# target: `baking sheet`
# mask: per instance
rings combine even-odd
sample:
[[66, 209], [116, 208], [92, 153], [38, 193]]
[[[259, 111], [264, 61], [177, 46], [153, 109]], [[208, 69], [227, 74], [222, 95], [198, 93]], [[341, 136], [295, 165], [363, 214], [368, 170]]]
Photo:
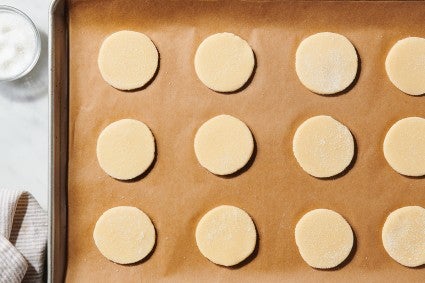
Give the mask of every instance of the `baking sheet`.
[[[134, 282], [160, 280], [181, 281], [256, 281], [260, 280], [337, 281], [422, 281], [425, 274], [424, 268], [405, 268], [388, 257], [381, 243], [381, 229], [386, 217], [392, 211], [404, 205], [425, 205], [425, 178], [404, 178], [389, 167], [382, 154], [382, 143], [388, 129], [397, 120], [410, 116], [425, 116], [425, 97], [412, 97], [398, 91], [387, 78], [384, 67], [385, 55], [396, 41], [408, 36], [425, 37], [424, 20], [425, 2], [354, 2], [221, 1], [197, 1], [69, 0], [70, 61], [69, 80], [68, 241], [66, 281], [71, 282]], [[358, 50], [361, 62], [358, 80], [349, 91], [339, 96], [325, 97], [311, 93], [299, 82], [294, 69], [294, 59], [297, 46], [303, 38], [320, 31], [333, 31], [347, 36]], [[358, 150], [354, 164], [346, 174], [338, 178], [323, 180], [311, 177], [300, 168], [292, 154], [292, 137], [298, 125], [308, 118], [320, 114], [330, 115], [349, 127], [355, 137]], [[231, 269], [214, 265], [201, 255], [196, 246], [194, 233], [197, 222], [209, 210], [221, 204], [235, 205], [247, 211], [255, 222], [259, 236], [258, 247], [254, 255], [244, 264]], [[160, 69], [154, 81], [144, 89], [133, 92], [122, 92], [111, 87], [102, 79], [97, 66], [97, 54], [103, 39], [111, 33], [124, 29], [139, 31], [149, 35], [160, 52]], [[257, 148], [253, 162], [244, 173], [229, 178], [214, 176], [199, 165], [193, 151], [193, 138], [198, 127], [209, 118], [222, 113], [237, 116], [249, 126], [255, 137]], [[123, 118], [138, 119], [148, 124], [155, 136], [158, 155], [152, 170], [145, 176], [129, 183], [112, 179], [101, 170], [96, 159], [96, 140], [102, 129], [110, 123]], [[252, 82], [243, 91], [228, 95], [212, 92], [198, 80], [193, 67], [193, 59], [197, 47], [204, 38], [211, 34], [225, 31], [232, 32], [247, 40], [256, 54], [257, 66]], [[118, 205], [136, 206], [148, 214], [154, 222], [158, 235], [155, 250], [147, 260], [128, 266], [114, 264], [103, 257], [94, 245], [92, 233], [96, 220], [105, 210]], [[342, 214], [352, 226], [356, 236], [356, 247], [344, 266], [331, 271], [321, 271], [310, 268], [300, 257], [294, 241], [294, 226], [303, 214], [314, 208], [330, 208]]]

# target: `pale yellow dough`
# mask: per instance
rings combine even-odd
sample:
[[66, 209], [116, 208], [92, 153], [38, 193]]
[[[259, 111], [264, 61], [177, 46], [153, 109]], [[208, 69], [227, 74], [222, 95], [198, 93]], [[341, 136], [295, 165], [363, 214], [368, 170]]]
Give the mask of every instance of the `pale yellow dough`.
[[358, 59], [356, 51], [351, 42], [345, 37], [339, 34], [328, 32], [323, 32], [309, 36], [301, 42], [296, 52], [296, 72], [302, 84], [310, 90], [316, 93], [325, 95], [334, 94], [342, 91], [348, 87], [354, 80], [356, 76], [358, 67]]
[[196, 242], [199, 249], [202, 254], [211, 261], [217, 264], [225, 266], [232, 266], [241, 262], [249, 256], [255, 249], [257, 237], [255, 225], [251, 218], [246, 212], [239, 208], [227, 205], [222, 205], [211, 210], [205, 214], [199, 222], [196, 229]]
[[145, 172], [153, 162], [155, 154], [155, 143], [154, 138], [149, 128], [143, 123], [139, 121], [131, 119], [124, 119], [112, 123], [105, 128], [98, 137], [97, 144], [97, 156], [99, 164], [104, 171], [109, 175], [114, 178], [122, 180], [127, 180], [135, 178]]
[[383, 146], [384, 154], [387, 161], [392, 168], [399, 173], [408, 176], [421, 176], [425, 175], [425, 119], [418, 117], [409, 117], [398, 121], [390, 128], [385, 138]]
[[112, 34], [105, 39], [100, 48], [98, 58], [98, 64], [100, 72], [104, 80], [115, 88], [123, 90], [130, 90], [142, 87], [152, 79], [158, 67], [158, 52], [153, 42], [145, 34], [137, 32], [124, 30]]
[[327, 269], [335, 267], [342, 263], [349, 255], [352, 249], [354, 240], [352, 229], [345, 219], [341, 215], [334, 211], [326, 209], [317, 209], [309, 212], [302, 217], [297, 224], [295, 230], [295, 238], [296, 244], [302, 257], [306, 263], [315, 268], [323, 269]]
[[198, 130], [195, 136], [194, 143], [195, 153], [200, 164], [209, 171], [217, 175], [226, 175], [234, 173], [246, 165], [251, 158], [254, 148], [254, 141], [251, 132], [245, 123], [234, 117], [229, 115], [219, 115], [205, 122]]
[[237, 90], [243, 86], [248, 80], [252, 74], [254, 68], [255, 62], [254, 54], [251, 48], [247, 42], [234, 34], [225, 32], [212, 35], [208, 37], [201, 43], [196, 52], [194, 63], [196, 72], [200, 80], [210, 89], [220, 92], [229, 92]]
[[302, 168], [311, 175], [320, 178], [324, 178], [334, 176], [340, 173], [346, 169], [353, 159], [355, 147], [354, 143], [354, 139], [349, 129], [338, 121], [329, 116], [320, 115], [310, 118], [301, 124], [296, 131], [293, 142], [293, 151], [296, 159]]
[[417, 96], [425, 93], [425, 39], [417, 37], [409, 37], [398, 41], [393, 47], [392, 47], [387, 56], [385, 64], [387, 74], [391, 82], [399, 89], [407, 94]]
[[96, 245], [103, 256], [112, 261], [121, 264], [129, 264], [137, 262], [146, 257], [152, 250], [155, 244], [156, 235], [154, 227], [149, 217], [143, 212], [135, 207], [125, 206], [120, 206], [109, 209], [101, 215], [96, 224], [94, 229], [93, 236]]
[[425, 209], [418, 206], [407, 206], [393, 211], [387, 218], [383, 227], [382, 234], [382, 239], [384, 247], [387, 252], [394, 260], [403, 265], [409, 267], [415, 267], [425, 264]]

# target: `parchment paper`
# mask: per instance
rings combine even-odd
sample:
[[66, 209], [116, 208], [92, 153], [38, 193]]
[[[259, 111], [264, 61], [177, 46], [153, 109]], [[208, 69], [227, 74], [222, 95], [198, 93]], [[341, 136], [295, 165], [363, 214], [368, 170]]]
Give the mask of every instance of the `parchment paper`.
[[[284, 280], [340, 282], [383, 281], [419, 282], [425, 279], [425, 268], [404, 268], [387, 255], [381, 243], [381, 229], [387, 215], [397, 208], [408, 205], [425, 206], [425, 178], [405, 178], [392, 170], [384, 159], [382, 145], [386, 132], [395, 121], [408, 116], [425, 116], [425, 97], [413, 97], [402, 93], [394, 87], [386, 76], [384, 65], [386, 54], [396, 41], [408, 36], [425, 37], [425, 2], [350, 2], [216, 1], [190, 1], [70, 0], [69, 5], [70, 47], [69, 136], [68, 232], [67, 282], [76, 282], [205, 281], [273, 281]], [[338, 96], [326, 97], [311, 93], [299, 82], [294, 69], [294, 59], [297, 46], [303, 38], [320, 31], [338, 32], [348, 37], [358, 50], [361, 66], [358, 79], [350, 90]], [[305, 119], [318, 114], [330, 115], [349, 127], [356, 139], [358, 152], [351, 170], [338, 178], [323, 180], [311, 177], [300, 168], [292, 154], [292, 140], [295, 130]], [[247, 211], [255, 222], [259, 237], [259, 244], [254, 256], [244, 264], [234, 268], [220, 267], [208, 261], [197, 249], [194, 236], [197, 222], [209, 210], [221, 204], [235, 205]], [[114, 89], [103, 80], [97, 66], [98, 50], [104, 38], [112, 33], [124, 29], [143, 32], [153, 40], [160, 53], [160, 69], [153, 82], [144, 89], [133, 92], [125, 92]], [[158, 155], [152, 170], [143, 177], [131, 182], [117, 181], [106, 175], [98, 165], [95, 149], [98, 135], [108, 124], [121, 118], [132, 118], [145, 122], [155, 135]], [[230, 178], [217, 177], [201, 167], [194, 154], [193, 139], [196, 131], [203, 122], [216, 115], [223, 113], [233, 115], [244, 121], [254, 134], [257, 148], [254, 160], [246, 171]], [[211, 91], [200, 82], [195, 73], [193, 63], [196, 48], [204, 38], [211, 34], [225, 31], [235, 33], [247, 40], [255, 52], [257, 63], [256, 72], [250, 84], [240, 92], [226, 95]], [[105, 210], [118, 205], [130, 205], [140, 208], [150, 216], [158, 233], [156, 248], [148, 260], [129, 266], [114, 264], [102, 256], [95, 246], [91, 235], [97, 219]], [[300, 257], [294, 239], [294, 227], [303, 214], [315, 208], [330, 208], [342, 214], [352, 226], [356, 236], [356, 246], [346, 264], [336, 270], [322, 271], [311, 268]]]

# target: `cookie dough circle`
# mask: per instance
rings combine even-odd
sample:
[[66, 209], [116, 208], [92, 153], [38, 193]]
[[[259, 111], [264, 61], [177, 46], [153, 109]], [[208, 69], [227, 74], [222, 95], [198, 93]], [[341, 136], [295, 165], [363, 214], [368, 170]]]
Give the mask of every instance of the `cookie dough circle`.
[[128, 206], [120, 206], [109, 209], [102, 214], [96, 223], [93, 234], [95, 244], [104, 257], [112, 261], [121, 264], [129, 264], [137, 262], [146, 257], [152, 250], [155, 244], [156, 235], [154, 227], [149, 217], [143, 212], [137, 208]]
[[382, 234], [382, 239], [384, 247], [387, 252], [394, 260], [403, 265], [409, 267], [416, 267], [425, 264], [425, 209], [418, 206], [407, 206], [393, 211], [387, 218], [383, 227]]
[[348, 87], [354, 80], [356, 76], [358, 68], [358, 59], [356, 51], [351, 42], [345, 37], [339, 34], [328, 32], [323, 32], [309, 36], [301, 42], [296, 52], [296, 72], [302, 84], [311, 91], [316, 93], [325, 95], [334, 94], [342, 91]]
[[109, 175], [115, 179], [124, 180], [130, 180], [140, 175], [146, 171], [153, 162], [155, 155], [155, 144], [154, 137], [148, 127], [143, 123], [139, 121], [131, 119], [124, 119], [112, 123], [105, 128], [98, 137], [97, 144], [97, 156], [100, 167]]
[[408, 37], [397, 42], [390, 50], [387, 56], [385, 64], [387, 74], [391, 82], [399, 89], [405, 93], [414, 96], [425, 94], [425, 39], [417, 37]]
[[251, 132], [245, 123], [234, 117], [229, 115], [219, 115], [205, 122], [198, 130], [195, 136], [194, 143], [194, 148], [196, 156], [200, 164], [209, 171], [217, 175], [226, 175], [234, 173], [242, 168], [247, 164], [251, 157], [254, 149], [254, 140]]
[[158, 52], [154, 44], [149, 37], [142, 33], [124, 30], [111, 34], [105, 39], [100, 48], [98, 58], [98, 64], [100, 72], [104, 80], [115, 88], [123, 90], [130, 90], [142, 87], [152, 79], [158, 67]]
[[255, 61], [254, 54], [251, 48], [247, 42], [238, 36], [231, 33], [224, 32], [212, 35], [206, 38], [199, 46], [196, 52], [194, 62], [196, 74], [202, 82], [210, 89], [220, 92], [231, 92], [240, 89], [248, 80], [251, 76], [254, 69]]
[[255, 225], [250, 216], [243, 210], [234, 206], [222, 205], [211, 210], [204, 215], [199, 222], [196, 229], [196, 243], [201, 253], [207, 258], [214, 263], [225, 266], [233, 266], [245, 260], [255, 249], [257, 237]]
[[408, 176], [421, 176], [425, 175], [425, 119], [418, 117], [409, 117], [398, 121], [391, 127], [385, 137], [383, 147], [384, 155], [387, 161], [392, 168], [399, 173]]
[[296, 131], [293, 142], [293, 151], [296, 159], [301, 167], [310, 175], [320, 178], [324, 178], [334, 176], [340, 173], [346, 169], [353, 159], [355, 147], [354, 143], [354, 139], [349, 129], [341, 123], [329, 116], [320, 115], [310, 118], [301, 124]]
[[305, 262], [312, 267], [320, 269], [327, 269], [335, 267], [342, 263], [349, 255], [353, 246], [354, 238], [352, 230], [349, 224], [341, 215], [334, 211], [326, 209], [317, 209], [309, 212], [302, 217], [297, 224], [295, 230], [295, 241], [301, 255]]

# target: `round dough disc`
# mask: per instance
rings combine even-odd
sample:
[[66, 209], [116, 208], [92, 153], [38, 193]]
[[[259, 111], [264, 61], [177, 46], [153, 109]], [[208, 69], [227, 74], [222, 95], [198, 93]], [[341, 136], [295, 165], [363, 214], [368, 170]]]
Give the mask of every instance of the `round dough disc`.
[[120, 264], [129, 264], [137, 262], [146, 257], [152, 250], [154, 246], [156, 236], [154, 227], [150, 219], [145, 213], [135, 207], [125, 206], [120, 206], [109, 209], [101, 215], [96, 224], [94, 229], [93, 236], [96, 245], [99, 250], [107, 259]]
[[387, 218], [383, 227], [382, 234], [382, 239], [384, 247], [388, 254], [396, 261], [404, 266], [413, 267], [419, 266], [425, 264], [425, 209], [418, 206], [407, 206], [393, 211]]
[[219, 115], [205, 122], [198, 130], [195, 136], [194, 143], [195, 153], [200, 164], [205, 168], [214, 174], [219, 175], [226, 175], [231, 174], [239, 170], [245, 166], [251, 158], [254, 148], [254, 141], [251, 132], [245, 123], [234, 117], [229, 115]]
[[145, 34], [132, 31], [120, 31], [112, 34], [105, 39], [100, 48], [98, 58], [98, 64], [100, 72], [104, 80], [115, 88], [123, 90], [128, 90], [140, 88], [149, 82], [153, 78], [158, 66], [158, 52], [154, 44]]
[[421, 176], [425, 175], [425, 119], [417, 117], [409, 117], [398, 121], [389, 130], [385, 138], [383, 148], [385, 157], [390, 166], [399, 173], [408, 176]]
[[349, 129], [345, 126], [331, 117], [322, 115], [310, 118], [300, 125], [296, 131], [293, 142], [293, 151], [296, 159], [302, 168], [311, 175], [320, 178], [324, 178], [334, 176], [340, 173], [346, 169], [353, 159], [355, 147], [354, 143], [354, 139]]
[[295, 239], [300, 253], [305, 262], [312, 267], [322, 269], [326, 269], [335, 267], [342, 263], [349, 255], [352, 249], [354, 240], [352, 229], [345, 219], [341, 215], [334, 211], [326, 209], [317, 209], [309, 212], [302, 217], [297, 224], [295, 230]]
[[390, 50], [387, 56], [385, 64], [387, 74], [391, 82], [400, 90], [410, 95], [421, 95], [425, 93], [425, 81], [424, 77], [425, 71], [425, 38], [410, 37], [398, 41]]
[[234, 34], [225, 32], [212, 35], [208, 37], [201, 43], [196, 52], [194, 63], [196, 72], [200, 80], [210, 89], [220, 92], [229, 92], [238, 90], [246, 83], [251, 76], [254, 69], [255, 61], [253, 51], [247, 42]]
[[98, 137], [97, 144], [97, 156], [99, 164], [106, 173], [112, 177], [121, 180], [127, 180], [135, 178], [145, 172], [153, 162], [155, 154], [155, 143], [154, 138], [149, 128], [143, 123], [139, 121], [131, 119], [124, 119], [112, 123], [105, 128]]
[[328, 32], [322, 32], [310, 36], [303, 40], [296, 51], [296, 72], [302, 84], [310, 90], [316, 93], [325, 95], [338, 93], [347, 88], [354, 80], [356, 76], [358, 67], [358, 59], [356, 51], [351, 42], [345, 37], [339, 34]]
[[238, 264], [248, 257], [255, 249], [257, 237], [255, 225], [250, 216], [243, 210], [234, 206], [222, 205], [211, 210], [202, 217], [197, 226], [196, 231], [196, 240], [198, 248], [203, 255], [211, 261], [217, 264], [225, 266], [230, 266]]

